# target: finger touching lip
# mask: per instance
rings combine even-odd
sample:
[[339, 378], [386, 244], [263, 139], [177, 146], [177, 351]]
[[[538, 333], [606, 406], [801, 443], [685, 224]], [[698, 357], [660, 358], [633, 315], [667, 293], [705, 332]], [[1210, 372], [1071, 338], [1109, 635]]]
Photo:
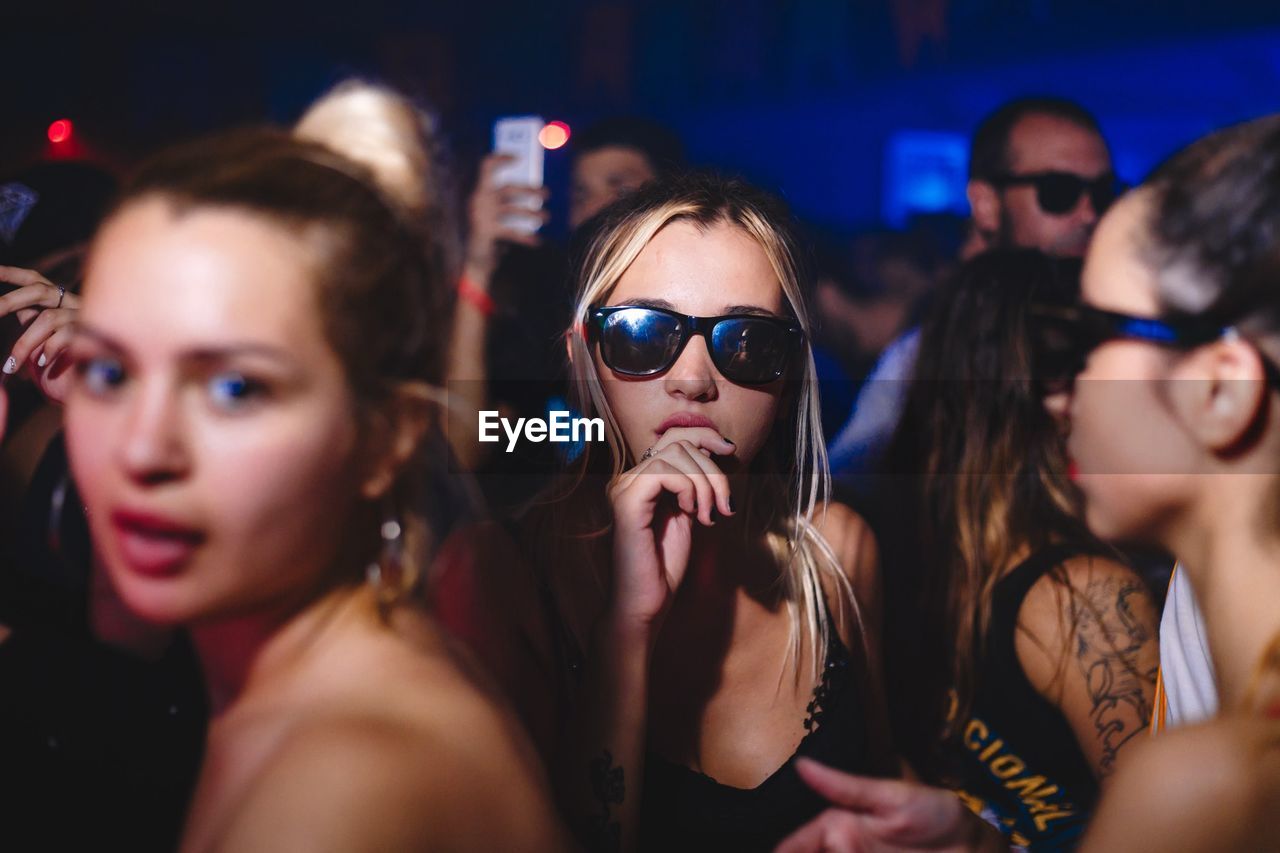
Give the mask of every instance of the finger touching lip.
[[657, 433], [659, 437], [652, 449], [657, 450], [681, 441], [689, 442], [708, 455], [732, 456], [737, 450], [735, 443], [723, 435], [713, 427], [673, 427]]

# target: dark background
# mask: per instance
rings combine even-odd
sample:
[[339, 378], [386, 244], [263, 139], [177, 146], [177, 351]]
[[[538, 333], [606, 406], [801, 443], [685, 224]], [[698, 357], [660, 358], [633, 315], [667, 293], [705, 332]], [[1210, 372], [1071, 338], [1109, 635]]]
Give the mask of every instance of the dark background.
[[[315, 0], [305, 4], [245, 0], [113, 3], [52, 0], [37, 4], [0, 1], [3, 80], [0, 84], [0, 175], [47, 156], [86, 156], [120, 168], [169, 141], [236, 123], [293, 120], [309, 101], [345, 75], [361, 74], [401, 87], [438, 110], [464, 180], [498, 115], [535, 113], [580, 127], [603, 115], [635, 112], [665, 121], [683, 134], [694, 162], [736, 171], [781, 192], [809, 220], [838, 227], [902, 221], [913, 210], [961, 210], [967, 135], [984, 112], [1018, 94], [1051, 93], [1076, 98], [1099, 114], [1123, 178], [1135, 182], [1168, 153], [1217, 126], [1280, 109], [1280, 4], [1231, 0], [663, 0], [542, 0], [538, 2], [415, 2]], [[71, 118], [77, 131], [72, 143], [52, 147], [45, 137], [51, 120]], [[563, 202], [566, 152], [548, 154], [549, 181]]]

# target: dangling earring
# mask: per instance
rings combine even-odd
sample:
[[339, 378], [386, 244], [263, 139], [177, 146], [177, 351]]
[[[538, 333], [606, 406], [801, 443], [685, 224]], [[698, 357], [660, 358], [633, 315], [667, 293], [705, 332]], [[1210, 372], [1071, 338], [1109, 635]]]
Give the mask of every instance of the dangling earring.
[[403, 563], [404, 543], [403, 527], [398, 518], [394, 506], [388, 503], [380, 531], [381, 544], [377, 560], [366, 566], [366, 580], [374, 588], [379, 605], [385, 607], [394, 604], [403, 592], [404, 567]]

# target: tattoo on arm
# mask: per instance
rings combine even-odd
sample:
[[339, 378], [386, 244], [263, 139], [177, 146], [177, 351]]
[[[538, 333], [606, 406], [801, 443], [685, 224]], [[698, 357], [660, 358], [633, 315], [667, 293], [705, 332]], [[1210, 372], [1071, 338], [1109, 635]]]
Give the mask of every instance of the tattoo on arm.
[[1117, 752], [1129, 741], [1148, 727], [1152, 711], [1151, 696], [1156, 679], [1157, 668], [1140, 669], [1142, 648], [1155, 639], [1134, 614], [1134, 606], [1146, 593], [1139, 581], [1109, 578], [1089, 581], [1076, 610], [1076, 660], [1083, 674], [1092, 706], [1090, 713], [1102, 750], [1099, 774], [1105, 777], [1113, 771]]
[[613, 814], [613, 806], [620, 806], [625, 798], [624, 768], [614, 766], [611, 751], [605, 750], [602, 755], [589, 763], [589, 773], [591, 793], [599, 804], [601, 812], [587, 817], [586, 838], [589, 850], [614, 852], [621, 850], [621, 824]]

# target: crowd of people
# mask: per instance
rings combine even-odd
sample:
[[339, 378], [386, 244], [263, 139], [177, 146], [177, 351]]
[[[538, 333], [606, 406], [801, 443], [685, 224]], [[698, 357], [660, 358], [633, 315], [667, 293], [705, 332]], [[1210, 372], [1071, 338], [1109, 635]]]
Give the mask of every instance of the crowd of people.
[[[968, 221], [821, 241], [767, 191], [686, 164], [679, 138], [647, 120], [611, 118], [575, 138], [568, 246], [513, 223], [513, 214], [543, 222], [547, 189], [501, 182], [503, 155], [489, 155], [463, 199], [432, 116], [389, 88], [351, 80], [322, 97], [291, 127], [229, 130], [158, 152], [123, 180], [64, 190], [80, 207], [49, 224], [53, 190], [12, 181], [4, 247], [0, 476], [0, 730], [8, 835], [54, 850], [103, 843], [135, 850], [1278, 850], [1280, 787], [1280, 517], [1280, 117], [1263, 117], [1199, 139], [1125, 193], [1098, 123], [1081, 105], [1052, 97], [1020, 98], [979, 121], [972, 141]], [[484, 412], [521, 424], [565, 413], [586, 435], [557, 443], [518, 425], [502, 443], [485, 440]]]

